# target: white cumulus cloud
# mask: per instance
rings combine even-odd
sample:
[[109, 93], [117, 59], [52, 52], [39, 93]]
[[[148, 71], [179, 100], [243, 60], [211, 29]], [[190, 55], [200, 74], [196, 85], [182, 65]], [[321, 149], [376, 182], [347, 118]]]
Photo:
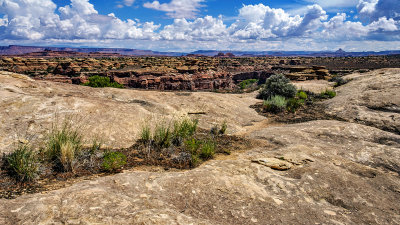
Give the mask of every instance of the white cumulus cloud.
[[147, 2], [143, 4], [144, 7], [152, 9], [161, 11], [166, 12], [167, 15], [172, 18], [181, 18], [192, 19], [197, 17], [198, 12], [199, 12], [201, 7], [205, 7], [202, 3], [206, 0], [172, 0], [168, 3], [160, 3], [159, 1]]
[[[143, 43], [154, 49], [175, 48], [179, 46], [195, 46], [192, 48], [251, 48], [258, 49], [267, 44], [274, 49], [284, 46], [307, 48], [338, 46], [333, 43], [358, 43], [377, 43], [381, 41], [395, 43], [400, 40], [400, 31], [399, 4], [394, 4], [397, 0], [359, 0], [358, 8], [359, 16], [363, 17], [363, 21], [353, 21], [344, 13], [340, 13], [330, 18], [322, 7], [316, 4], [308, 6], [300, 13], [294, 14], [279, 8], [272, 8], [264, 4], [244, 5], [239, 9], [235, 21], [229, 24], [225, 22], [223, 16], [214, 17], [212, 16], [196, 17], [205, 0], [173, 0], [162, 4], [156, 1], [146, 3], [148, 7], [164, 11], [170, 16], [175, 18], [173, 22], [162, 27], [151, 21], [143, 22], [133, 19], [122, 20], [112, 13], [105, 15], [100, 14], [89, 0], [71, 0], [69, 5], [59, 7], [51, 0], [0, 0], [0, 43], [7, 43], [86, 43], [90, 42], [95, 44], [112, 47], [112, 43], [129, 47], [134, 47], [130, 44]], [[120, 1], [120, 3], [133, 4], [132, 0]]]
[[4, 39], [25, 39], [32, 40], [55, 39], [64, 39], [68, 40], [79, 39], [130, 39], [147, 39], [151, 40], [158, 39], [158, 35], [154, 31], [160, 27], [152, 22], [140, 23], [129, 19], [124, 21], [116, 17], [112, 14], [106, 15], [101, 15], [88, 0], [71, 0], [71, 4], [58, 8], [59, 14], [56, 13], [57, 7], [52, 0], [0, 0], [0, 13], [5, 14], [7, 17], [1, 20], [5, 31], [0, 36]]
[[400, 4], [399, 0], [359, 0], [359, 4], [357, 6], [358, 11], [360, 15], [360, 18], [364, 19], [366, 21], [376, 21], [380, 19], [381, 17], [392, 18], [395, 20], [400, 20]]
[[190, 22], [185, 19], [175, 19], [173, 24], [165, 26], [163, 30], [160, 33], [161, 37], [166, 40], [203, 40], [216, 41], [222, 37], [226, 37], [227, 33], [226, 29], [226, 25], [223, 23], [222, 18], [214, 18], [210, 16], [207, 16], [203, 18], [198, 18], [192, 22]]
[[233, 36], [242, 39], [265, 39], [276, 38], [301, 36], [317, 29], [322, 20], [326, 19], [326, 13], [319, 5], [308, 6], [306, 13], [302, 16], [299, 15], [293, 16], [281, 9], [277, 9], [271, 8], [262, 4], [250, 5], [245, 6], [239, 10], [239, 19], [229, 28]]

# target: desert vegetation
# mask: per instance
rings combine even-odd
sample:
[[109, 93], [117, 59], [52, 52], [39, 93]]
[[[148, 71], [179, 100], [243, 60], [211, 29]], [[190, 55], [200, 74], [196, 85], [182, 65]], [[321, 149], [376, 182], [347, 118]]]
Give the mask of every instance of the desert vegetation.
[[[125, 149], [119, 149], [103, 148], [101, 142], [95, 139], [90, 141], [86, 139], [79, 126], [74, 126], [69, 119], [65, 119], [61, 126], [53, 125], [42, 146], [33, 147], [28, 144], [18, 145], [14, 151], [2, 157], [2, 173], [0, 173], [0, 181], [6, 184], [0, 188], [0, 197], [12, 198], [27, 191], [37, 192], [44, 181], [52, 183], [49, 180], [67, 180], [75, 177], [88, 176], [96, 174], [104, 174], [117, 173], [136, 166], [162, 166], [166, 168], [188, 169], [193, 168], [210, 159], [214, 158], [215, 154], [228, 154], [243, 143], [241, 138], [225, 135], [228, 128], [227, 122], [215, 125], [210, 130], [198, 129], [198, 119], [182, 118], [173, 120], [161, 120], [143, 125], [138, 139], [134, 145]], [[20, 190], [22, 186], [24, 191]]]
[[263, 107], [264, 111], [275, 113], [283, 112], [285, 111], [294, 112], [303, 105], [308, 98], [308, 96], [305, 92], [301, 90], [297, 91], [295, 86], [289, 82], [291, 81], [282, 74], [278, 74], [272, 76], [266, 80], [266, 82], [261, 89], [257, 97], [264, 100]]
[[226, 132], [227, 128], [227, 123], [225, 122], [220, 125], [214, 125], [210, 131], [200, 130], [198, 128], [198, 120], [194, 119], [185, 118], [167, 122], [162, 120], [156, 124], [153, 129], [147, 124], [142, 128], [140, 136], [141, 138], [135, 146], [145, 156], [152, 161], [155, 157], [166, 156], [164, 162], [180, 168], [189, 168], [194, 167], [203, 161], [213, 158], [215, 153], [227, 153], [227, 151], [219, 149], [217, 144]]
[[116, 82], [111, 82], [110, 78], [108, 77], [101, 76], [95, 75], [96, 76], [88, 77], [89, 81], [85, 83], [83, 83], [84, 86], [88, 86], [98, 88], [110, 87], [115, 88], [121, 88], [125, 87], [123, 85]]
[[257, 83], [260, 81], [257, 79], [246, 79], [248, 80], [241, 81], [238, 85], [242, 90], [251, 88], [252, 86], [253, 88], [257, 86]]
[[[280, 113], [296, 113], [297, 110], [305, 106], [309, 106], [313, 104], [313, 102], [322, 100], [332, 98], [336, 96], [336, 91], [327, 89], [319, 94], [315, 94], [311, 92], [307, 92], [303, 90], [297, 90], [295, 86], [291, 84], [289, 79], [282, 74], [278, 74], [272, 76], [266, 80], [266, 83], [262, 87], [258, 93], [257, 98], [264, 100], [262, 106], [262, 112], [267, 113], [271, 113], [275, 114]], [[337, 80], [341, 85], [345, 82], [342, 78], [338, 79]]]

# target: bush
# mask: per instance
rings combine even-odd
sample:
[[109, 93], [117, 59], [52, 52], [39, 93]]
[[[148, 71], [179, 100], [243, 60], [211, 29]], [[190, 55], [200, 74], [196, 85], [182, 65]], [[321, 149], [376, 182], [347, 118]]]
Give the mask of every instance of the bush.
[[248, 79], [246, 80], [245, 80], [239, 83], [240, 90], [241, 89], [246, 89], [253, 85], [254, 84], [258, 82], [258, 80], [256, 79]]
[[61, 129], [53, 128], [53, 129], [48, 138], [46, 148], [46, 154], [50, 160], [52, 160], [56, 163], [56, 167], [61, 168], [63, 171], [68, 172], [73, 171], [77, 160], [77, 156], [81, 153], [83, 137], [82, 136], [77, 129], [73, 129], [69, 122], [64, 122], [64, 123]]
[[97, 88], [110, 87], [117, 88], [121, 88], [125, 87], [123, 85], [116, 82], [111, 82], [109, 77], [105, 77], [96, 75], [95, 76], [89, 77], [89, 82], [83, 84], [83, 85]]
[[198, 122], [198, 120], [191, 120], [187, 118], [183, 118], [185, 119], [180, 120], [174, 122], [173, 139], [173, 144], [177, 146], [179, 146], [183, 144], [184, 140], [193, 136], [197, 130]]
[[151, 130], [149, 125], [147, 124], [143, 126], [141, 130], [140, 137], [140, 141], [141, 141], [146, 144], [149, 144], [150, 143], [152, 138], [151, 134]]
[[321, 98], [326, 98], [324, 99], [333, 98], [336, 96], [336, 92], [332, 90], [326, 90], [320, 94]]
[[116, 172], [122, 169], [123, 166], [126, 165], [127, 161], [127, 156], [120, 152], [106, 152], [103, 158], [102, 169], [108, 172]]
[[172, 140], [173, 136], [171, 130], [170, 125], [165, 123], [166, 122], [158, 123], [155, 129], [153, 137], [154, 139], [154, 143], [157, 147], [162, 148], [168, 148], [172, 144]]
[[308, 97], [307, 93], [301, 90], [297, 92], [296, 97], [300, 99], [306, 100]]
[[303, 105], [305, 100], [303, 99], [291, 98], [287, 100], [287, 104], [286, 109], [291, 112], [294, 113], [299, 108]]
[[286, 101], [285, 97], [277, 95], [276, 95], [264, 101], [264, 103], [263, 107], [265, 111], [275, 113], [284, 111], [287, 105], [287, 101]]
[[198, 140], [194, 138], [192, 138], [187, 140], [186, 139], [185, 144], [186, 150], [190, 152], [193, 155], [197, 155], [198, 153], [198, 151], [201, 145], [201, 141]]
[[215, 154], [216, 144], [213, 140], [207, 140], [202, 143], [201, 148], [200, 157], [203, 159], [208, 159], [213, 158], [214, 154]]
[[347, 83], [348, 83], [348, 81], [339, 76], [335, 76], [331, 79], [330, 80], [331, 82], [335, 82], [335, 85], [333, 86], [337, 87], [341, 86]]
[[146, 144], [152, 143], [155, 147], [162, 148], [167, 148], [171, 146], [171, 145], [180, 146], [184, 144], [185, 140], [192, 138], [195, 133], [196, 133], [198, 124], [198, 120], [192, 120], [188, 118], [183, 118], [185, 119], [173, 121], [173, 127], [170, 126], [169, 123], [163, 122], [158, 123], [152, 133], [150, 126], [148, 125], [143, 126], [140, 135], [140, 141]]
[[297, 92], [296, 87], [292, 84], [290, 84], [290, 80], [283, 75], [281, 74], [277, 74], [279, 75], [274, 75], [267, 79], [265, 84], [263, 88], [260, 91], [257, 97], [257, 98], [262, 99], [269, 99], [277, 95], [282, 96], [287, 98], [291, 98], [295, 96]]
[[35, 152], [28, 146], [24, 145], [18, 147], [15, 151], [5, 156], [6, 167], [10, 175], [14, 177], [17, 181], [24, 182], [31, 181], [35, 179], [38, 174], [38, 162]]

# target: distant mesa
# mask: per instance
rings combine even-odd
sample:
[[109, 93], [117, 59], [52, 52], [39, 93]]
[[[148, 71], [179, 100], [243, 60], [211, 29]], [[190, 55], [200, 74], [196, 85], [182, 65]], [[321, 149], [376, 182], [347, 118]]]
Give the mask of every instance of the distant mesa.
[[219, 52], [218, 54], [213, 57], [226, 58], [232, 58], [236, 56], [234, 54], [229, 52], [227, 53]]
[[[105, 57], [114, 56], [118, 57], [129, 56], [159, 56], [178, 57], [182, 56], [195, 57], [216, 57], [221, 58], [244, 57], [321, 57], [341, 57], [345, 56], [347, 57], [370, 56], [393, 55], [400, 55], [400, 50], [392, 50], [376, 52], [372, 51], [362, 52], [347, 52], [341, 49], [334, 51], [243, 51], [221, 50], [198, 50], [194, 52], [187, 53], [181, 52], [161, 52], [149, 50], [132, 49], [122, 48], [83, 48], [61, 47], [51, 47], [25, 46], [11, 45], [9, 46], [0, 46], [0, 55], [7, 56], [20, 56], [25, 57], [25, 54], [28, 54], [40, 52], [56, 52], [61, 53], [69, 52], [64, 57], [86, 57], [85, 55], [77, 56], [77, 53], [92, 54], [88, 57], [102, 57], [102, 53]], [[41, 57], [39, 53], [37, 57]], [[26, 57], [34, 57], [36, 56], [28, 56]]]
[[335, 52], [337, 54], [344, 54], [347, 52], [345, 51], [340, 48], [340, 49]]

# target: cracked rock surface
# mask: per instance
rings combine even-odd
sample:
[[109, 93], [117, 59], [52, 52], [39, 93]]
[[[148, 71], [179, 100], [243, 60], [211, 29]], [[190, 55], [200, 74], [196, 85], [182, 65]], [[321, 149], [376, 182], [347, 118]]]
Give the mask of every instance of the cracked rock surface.
[[326, 112], [330, 114], [346, 120], [350, 122], [356, 122], [375, 127], [400, 134], [400, 69], [383, 69], [361, 74], [357, 73], [346, 76], [345, 79], [352, 81], [343, 86], [337, 88], [338, 96], [324, 103], [327, 107]]
[[[223, 105], [229, 118], [228, 123], [233, 123], [243, 135], [257, 141], [258, 145], [243, 152], [237, 152], [228, 157], [216, 158], [192, 170], [173, 172], [125, 171], [120, 174], [79, 182], [65, 188], [45, 193], [21, 196], [12, 200], [0, 199], [0, 224], [199, 224], [400, 224], [400, 136], [394, 132], [383, 131], [379, 122], [384, 120], [385, 116], [377, 117], [374, 126], [330, 120], [318, 120], [305, 123], [287, 125], [281, 124], [269, 124], [264, 121], [249, 126], [234, 114], [247, 103], [240, 103], [241, 108], [233, 104]], [[336, 106], [348, 104], [346, 95], [353, 92], [352, 82], [360, 82], [364, 79], [370, 79], [371, 74], [364, 74], [338, 90], [338, 96], [330, 101], [337, 101]], [[380, 70], [388, 75], [382, 74], [382, 82], [387, 78], [400, 84], [399, 70]], [[8, 83], [8, 87], [23, 91], [26, 98], [43, 98], [41, 93], [33, 94]], [[64, 86], [66, 94], [75, 88], [86, 88], [88, 95], [99, 94], [100, 90], [92, 90], [85, 87]], [[276, 170], [262, 162], [272, 162], [291, 167], [285, 170]], [[220, 95], [210, 92], [210, 101], [218, 101]], [[129, 96], [129, 90], [116, 90], [122, 96]], [[7, 101], [14, 102], [20, 97], [10, 94]], [[22, 81], [18, 78], [6, 78], [25, 84], [32, 81]], [[80, 101], [89, 101], [92, 97], [79, 96]], [[171, 104], [166, 97], [159, 107]], [[90, 100], [91, 104], [99, 104], [101, 100]], [[214, 112], [210, 111], [209, 117], [217, 115], [219, 111]], [[343, 111], [356, 109], [343, 107]], [[4, 82], [0, 91], [5, 92]], [[4, 126], [11, 126], [5, 119]], [[115, 92], [107, 89], [103, 93]], [[223, 95], [226, 99], [232, 95]], [[251, 98], [244, 97], [244, 102]], [[348, 113], [349, 122], [352, 114]], [[141, 91], [133, 91], [137, 95]], [[31, 115], [26, 111], [25, 116]], [[243, 117], [250, 118], [251, 114]], [[55, 98], [56, 104], [60, 100]], [[394, 87], [387, 85], [389, 89]]]

